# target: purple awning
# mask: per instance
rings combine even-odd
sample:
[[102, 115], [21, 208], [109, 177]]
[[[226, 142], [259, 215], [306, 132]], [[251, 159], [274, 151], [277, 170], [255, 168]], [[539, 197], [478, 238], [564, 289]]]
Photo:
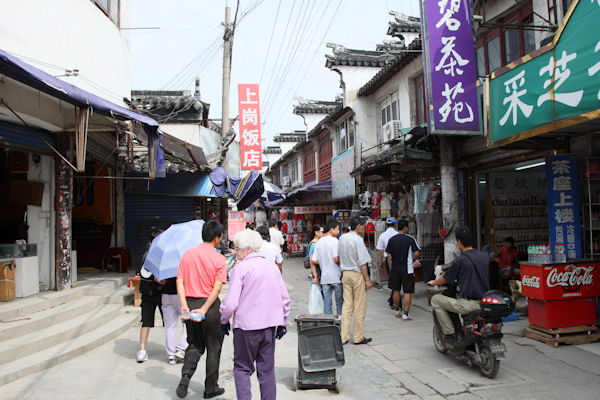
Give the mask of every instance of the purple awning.
[[94, 112], [109, 116], [113, 116], [117, 119], [122, 120], [134, 120], [155, 130], [159, 130], [159, 124], [153, 119], [113, 103], [64, 81], [53, 76], [13, 56], [5, 51], [0, 49], [0, 74], [4, 75], [23, 83], [28, 86], [36, 89], [74, 105], [81, 107], [91, 107]]

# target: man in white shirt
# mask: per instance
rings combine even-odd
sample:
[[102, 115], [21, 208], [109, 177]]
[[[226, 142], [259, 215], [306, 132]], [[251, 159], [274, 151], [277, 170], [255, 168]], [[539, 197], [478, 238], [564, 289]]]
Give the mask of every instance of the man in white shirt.
[[[321, 284], [323, 290], [324, 300], [324, 314], [333, 314], [332, 303], [332, 291], [335, 295], [336, 309], [337, 315], [341, 315], [342, 311], [343, 298], [341, 278], [341, 271], [339, 266], [338, 245], [339, 223], [334, 220], [329, 220], [325, 226], [325, 233], [322, 238], [318, 240], [314, 248], [311, 258], [311, 268], [314, 278], [313, 283], [317, 285]], [[316, 268], [317, 263], [320, 267], [321, 275], [319, 278]]]
[[257, 231], [261, 236], [263, 240], [263, 244], [258, 252], [266, 258], [276, 263], [282, 273], [282, 266], [283, 258], [281, 252], [276, 245], [270, 242], [271, 238], [270, 237], [269, 229], [264, 225], [257, 228]]
[[[389, 279], [390, 271], [390, 267], [387, 261], [387, 254], [385, 250], [388, 244], [390, 238], [398, 234], [398, 232], [395, 227], [397, 222], [395, 217], [391, 216], [386, 219], [386, 223], [387, 229], [379, 237], [376, 247], [379, 253], [379, 265], [383, 265]], [[393, 308], [393, 300], [391, 294], [388, 300], [389, 305]], [[388, 281], [388, 288], [389, 286], [389, 280]]]
[[270, 242], [278, 247], [279, 251], [281, 252], [282, 247], [284, 243], [284, 240], [283, 235], [279, 229], [277, 227], [277, 221], [274, 219], [270, 219], [268, 222], [270, 238]]
[[371, 262], [371, 257], [364, 243], [363, 237], [366, 221], [362, 218], [353, 217], [351, 221], [349, 233], [342, 235], [339, 241], [339, 251], [340, 267], [343, 272], [342, 280], [344, 297], [341, 324], [341, 338], [344, 345], [349, 339], [351, 325], [354, 319], [353, 341], [355, 345], [366, 344], [373, 340], [364, 336], [364, 322], [367, 304], [367, 291], [374, 286], [369, 277], [367, 270], [367, 263]]

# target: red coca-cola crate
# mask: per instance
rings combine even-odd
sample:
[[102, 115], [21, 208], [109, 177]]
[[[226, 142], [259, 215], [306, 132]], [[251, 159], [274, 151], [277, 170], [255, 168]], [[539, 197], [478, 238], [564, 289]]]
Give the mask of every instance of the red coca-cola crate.
[[593, 297], [600, 295], [600, 263], [591, 262], [570, 263], [538, 266], [534, 265], [521, 264], [521, 272], [522, 294], [527, 297], [544, 300], [552, 300]]
[[546, 301], [532, 298], [528, 298], [528, 302], [529, 320], [530, 324], [549, 329], [587, 325], [594, 325], [596, 320], [595, 307], [595, 302], [594, 298], [583, 298], [556, 300]]

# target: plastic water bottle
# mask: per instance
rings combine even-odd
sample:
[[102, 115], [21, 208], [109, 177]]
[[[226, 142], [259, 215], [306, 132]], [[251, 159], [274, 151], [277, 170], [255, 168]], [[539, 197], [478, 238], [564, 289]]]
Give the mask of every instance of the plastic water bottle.
[[192, 321], [199, 322], [203, 321], [205, 318], [205, 316], [200, 314], [197, 312], [191, 312], [190, 314], [190, 318]]
[[555, 249], [555, 261], [558, 263], [565, 263], [566, 261], [566, 253], [564, 245], [561, 243], [557, 243]]

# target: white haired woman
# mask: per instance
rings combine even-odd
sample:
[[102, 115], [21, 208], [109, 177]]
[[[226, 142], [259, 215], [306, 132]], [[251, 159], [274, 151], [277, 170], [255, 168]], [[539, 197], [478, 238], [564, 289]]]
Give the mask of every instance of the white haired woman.
[[280, 339], [285, 333], [287, 320], [290, 310], [290, 299], [277, 264], [258, 253], [264, 241], [258, 232], [247, 229], [236, 234], [234, 238], [236, 257], [239, 263], [231, 270], [228, 294], [222, 302], [220, 308], [223, 334], [228, 334], [230, 327], [229, 320], [234, 315], [233, 337], [234, 351], [234, 377], [236, 386], [237, 398], [242, 400], [251, 399], [251, 386], [250, 377], [256, 368], [262, 400], [276, 400], [276, 382], [274, 368], [275, 338]]

